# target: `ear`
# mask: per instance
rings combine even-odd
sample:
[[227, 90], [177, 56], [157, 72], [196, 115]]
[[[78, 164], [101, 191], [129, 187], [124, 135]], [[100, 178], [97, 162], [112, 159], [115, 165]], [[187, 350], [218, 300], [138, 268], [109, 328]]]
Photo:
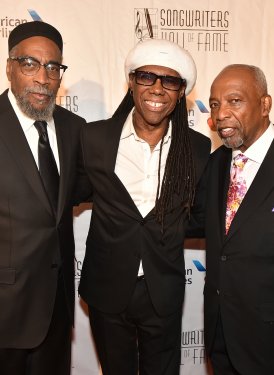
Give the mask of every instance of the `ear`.
[[272, 99], [270, 95], [266, 95], [261, 98], [262, 106], [262, 115], [263, 117], [267, 117], [269, 114], [272, 107]]
[[179, 93], [178, 96], [178, 100], [180, 100], [184, 94], [185, 92], [185, 88], [183, 87]]
[[11, 60], [7, 59], [6, 72], [7, 77], [9, 81], [11, 81], [12, 67]]
[[133, 81], [134, 77], [133, 74], [129, 74], [129, 79], [128, 86], [131, 91], [133, 90]]
[[209, 127], [212, 131], [217, 131], [217, 129], [214, 123], [212, 118], [210, 116], [207, 120], [207, 123]]

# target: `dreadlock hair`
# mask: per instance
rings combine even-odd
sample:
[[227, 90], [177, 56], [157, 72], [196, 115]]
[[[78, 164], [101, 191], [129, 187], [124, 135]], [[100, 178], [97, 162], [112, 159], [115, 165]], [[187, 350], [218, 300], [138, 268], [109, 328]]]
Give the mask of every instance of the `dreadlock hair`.
[[171, 115], [172, 129], [172, 133], [171, 142], [164, 173], [160, 192], [160, 170], [162, 150], [164, 136], [161, 142], [158, 172], [158, 185], [157, 189], [155, 211], [156, 219], [161, 225], [162, 234], [164, 229], [164, 217], [166, 212], [173, 205], [173, 195], [174, 193], [181, 196], [182, 203], [187, 209], [189, 215], [191, 205], [193, 204], [195, 187], [195, 175], [194, 164], [191, 147], [189, 132], [188, 116], [186, 102], [186, 98], [185, 93], [177, 104]]
[[112, 118], [121, 117], [121, 116], [126, 118], [134, 106], [133, 95], [132, 97], [131, 91], [129, 88], [128, 90], [122, 101], [114, 113], [112, 117]]
[[[164, 136], [161, 141], [158, 168], [158, 182], [155, 205], [155, 211], [156, 221], [160, 223], [162, 234], [164, 230], [164, 218], [168, 209], [172, 207], [174, 193], [181, 196], [182, 203], [190, 213], [190, 208], [193, 203], [195, 187], [195, 172], [190, 140], [187, 108], [185, 95], [180, 99], [171, 115], [172, 129], [172, 134], [170, 147], [163, 176], [162, 185], [160, 181], [160, 169]], [[124, 116], [124, 121], [134, 106], [133, 98], [129, 88], [127, 93], [111, 118]]]

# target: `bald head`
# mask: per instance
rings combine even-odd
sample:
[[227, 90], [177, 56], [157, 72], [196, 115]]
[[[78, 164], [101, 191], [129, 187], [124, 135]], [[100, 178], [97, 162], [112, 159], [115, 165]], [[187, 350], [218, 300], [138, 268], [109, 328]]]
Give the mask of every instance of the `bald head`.
[[224, 76], [229, 75], [242, 74], [251, 76], [253, 84], [259, 96], [267, 95], [268, 93], [267, 83], [265, 75], [262, 70], [258, 67], [253, 65], [241, 64], [233, 64], [226, 66], [217, 76], [212, 85], [219, 79], [223, 79]]

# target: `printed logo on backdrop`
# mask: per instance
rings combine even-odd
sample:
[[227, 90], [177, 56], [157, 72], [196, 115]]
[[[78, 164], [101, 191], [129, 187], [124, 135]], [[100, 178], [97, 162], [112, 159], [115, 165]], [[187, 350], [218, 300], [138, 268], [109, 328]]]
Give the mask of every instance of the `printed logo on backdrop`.
[[[17, 18], [6, 16], [4, 18], [0, 18], [0, 38], [8, 38], [10, 33], [13, 29], [14, 28], [20, 24], [29, 22], [29, 20], [25, 18]], [[28, 9], [27, 11], [33, 20], [39, 21], [43, 21], [42, 20], [36, 11], [31, 9]]]
[[135, 13], [134, 17], [135, 21], [135, 35], [138, 41], [150, 38], [154, 38], [157, 39], [158, 31], [158, 21], [157, 14], [158, 16], [158, 11], [157, 9], [147, 8], [143, 8], [141, 9], [135, 9]]
[[0, 18], [0, 38], [6, 39], [8, 38], [10, 33], [14, 27], [18, 26], [19, 24], [28, 22], [28, 20], [24, 18], [17, 18], [6, 16], [2, 17], [4, 18]]
[[75, 263], [74, 261], [75, 265], [75, 269], [74, 267], [75, 273], [75, 281], [77, 284], [77, 286], [79, 286], [81, 274], [82, 268], [82, 264], [83, 264], [82, 260], [78, 259], [77, 258], [75, 255]]
[[[2, 18], [0, 18], [0, 38], [8, 38], [10, 33], [13, 29], [14, 28], [20, 24], [29, 22], [30, 21], [26, 18], [19, 18], [6, 16]], [[32, 9], [27, 9], [29, 10], [26, 10], [34, 21], [42, 21], [41, 17], [40, 17], [36, 11]]]
[[197, 116], [197, 108], [199, 112], [205, 114], [209, 113], [209, 111], [201, 100], [197, 99], [195, 101], [196, 106], [193, 107], [188, 109], [188, 122], [190, 127], [194, 127], [195, 125], [195, 120]]
[[76, 113], [79, 111], [78, 100], [78, 96], [64, 95], [57, 95], [56, 100], [56, 104], [61, 106], [67, 109], [72, 112]]
[[[207, 363], [207, 359], [205, 350], [204, 345], [204, 329], [195, 329], [190, 331], [182, 331], [181, 340], [181, 366], [191, 363], [196, 366], [204, 365]], [[200, 280], [201, 272], [204, 276], [206, 270], [204, 266], [201, 261], [202, 260], [192, 259], [193, 266], [185, 269], [185, 282], [187, 288], [194, 287], [194, 290], [201, 282], [201, 278]]]
[[204, 344], [204, 329], [197, 329], [190, 331], [183, 331], [181, 338], [181, 365], [183, 365], [187, 362], [190, 362], [194, 365], [203, 365], [207, 363], [207, 358], [205, 349]]
[[195, 272], [197, 275], [197, 271], [200, 272], [205, 272], [206, 270], [204, 266], [203, 265], [200, 260], [197, 260], [193, 259], [192, 262], [195, 267], [187, 268], [185, 270], [185, 283], [186, 285], [190, 285], [193, 284], [193, 277], [195, 276]]
[[134, 22], [135, 38], [136, 42], [144, 39], [151, 38], [166, 39], [181, 45], [184, 49], [206, 52], [223, 53], [229, 51], [229, 22], [230, 12], [225, 10], [174, 9], [140, 8], [134, 8]]

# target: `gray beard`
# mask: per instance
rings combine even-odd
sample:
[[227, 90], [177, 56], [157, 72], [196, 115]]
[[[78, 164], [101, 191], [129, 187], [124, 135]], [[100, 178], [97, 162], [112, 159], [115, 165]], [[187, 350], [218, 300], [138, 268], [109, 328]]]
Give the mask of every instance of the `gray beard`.
[[[21, 111], [28, 117], [34, 120], [47, 121], [48, 121], [52, 118], [56, 103], [55, 102], [55, 96], [52, 91], [44, 88], [37, 89], [37, 88], [33, 89], [27, 88], [24, 91], [23, 95], [14, 94], [18, 105]], [[27, 94], [30, 92], [34, 92], [49, 95], [50, 97], [50, 101], [47, 107], [43, 109], [40, 110], [33, 107], [27, 99]]]
[[243, 139], [240, 137], [238, 137], [233, 143], [230, 138], [225, 139], [221, 139], [224, 145], [228, 148], [237, 149], [241, 146], [243, 145]]

